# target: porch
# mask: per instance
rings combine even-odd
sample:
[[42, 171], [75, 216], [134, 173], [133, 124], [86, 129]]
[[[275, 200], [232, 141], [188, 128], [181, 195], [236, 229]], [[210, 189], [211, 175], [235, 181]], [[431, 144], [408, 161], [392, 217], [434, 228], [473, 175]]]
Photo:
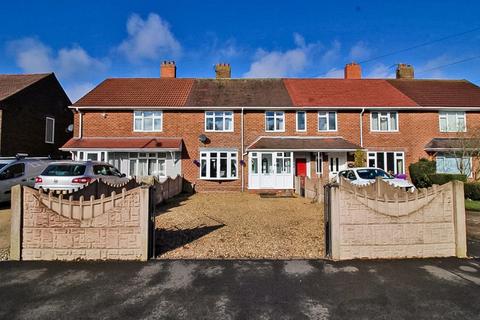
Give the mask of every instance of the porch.
[[354, 151], [362, 148], [340, 137], [262, 137], [247, 148], [248, 156], [248, 188], [251, 190], [266, 189], [277, 190], [293, 190], [295, 177], [305, 177], [326, 180], [332, 179], [339, 171], [347, 169], [349, 162], [353, 162]]

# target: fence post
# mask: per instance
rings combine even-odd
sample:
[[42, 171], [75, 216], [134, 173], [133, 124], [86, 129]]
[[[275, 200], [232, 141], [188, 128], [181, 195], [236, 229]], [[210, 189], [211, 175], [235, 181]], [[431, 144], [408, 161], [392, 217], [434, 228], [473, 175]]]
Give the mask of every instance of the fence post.
[[452, 181], [453, 214], [455, 230], [456, 256], [462, 258], [467, 257], [466, 230], [465, 200], [464, 199], [464, 186], [463, 182], [459, 181]]
[[151, 224], [151, 218], [152, 212], [150, 204], [150, 187], [142, 186], [140, 189], [140, 208], [141, 222], [141, 226], [142, 234], [141, 232], [142, 251], [142, 255], [140, 259], [143, 261], [147, 261], [149, 257], [148, 253], [149, 249], [149, 244], [150, 236], [154, 236], [154, 235], [150, 228]]
[[330, 229], [331, 237], [330, 235], [331, 244], [330, 242], [331, 254], [331, 258], [334, 260], [340, 260], [340, 241], [341, 243], [340, 234], [340, 216], [341, 212], [340, 207], [340, 186], [332, 185], [330, 188]]
[[22, 206], [23, 200], [23, 190], [21, 185], [16, 185], [11, 188], [11, 222], [10, 245], [10, 254], [9, 259], [18, 261], [21, 260], [21, 248], [22, 230], [23, 210]]

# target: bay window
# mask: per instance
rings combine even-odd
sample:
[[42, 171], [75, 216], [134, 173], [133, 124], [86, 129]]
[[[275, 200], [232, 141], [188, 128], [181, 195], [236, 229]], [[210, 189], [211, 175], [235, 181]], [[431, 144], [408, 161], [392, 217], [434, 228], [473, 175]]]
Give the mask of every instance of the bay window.
[[471, 158], [469, 157], [461, 157], [449, 154], [439, 153], [436, 157], [436, 169], [437, 173], [458, 174], [464, 174], [470, 177], [472, 172]]
[[206, 111], [205, 114], [205, 131], [210, 132], [220, 131], [233, 132], [233, 111]]
[[265, 114], [265, 130], [268, 131], [277, 132], [281, 132], [285, 131], [285, 113], [282, 111], [267, 111]]
[[337, 129], [337, 113], [334, 111], [329, 111], [327, 112], [323, 111], [319, 111], [318, 114], [318, 131], [336, 131]]
[[444, 111], [439, 112], [439, 116], [440, 132], [466, 132], [466, 116], [465, 112], [461, 111]]
[[158, 132], [162, 131], [162, 127], [163, 115], [162, 111], [134, 111], [134, 131], [139, 132]]
[[233, 152], [228, 150], [219, 150], [205, 151], [205, 150], [200, 152], [200, 178], [204, 179], [219, 180], [237, 179], [238, 175], [237, 170], [237, 151]]
[[157, 153], [129, 153], [129, 175], [140, 177], [149, 176], [166, 177], [166, 164], [167, 154], [164, 152]]
[[371, 131], [398, 131], [398, 112], [386, 112], [380, 111], [382, 112], [371, 112]]

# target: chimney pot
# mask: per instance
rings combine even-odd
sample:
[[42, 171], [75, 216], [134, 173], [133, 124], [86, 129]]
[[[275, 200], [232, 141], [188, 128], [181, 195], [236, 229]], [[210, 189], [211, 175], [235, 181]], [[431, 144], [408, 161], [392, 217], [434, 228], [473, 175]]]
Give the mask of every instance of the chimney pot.
[[353, 62], [346, 64], [346, 65], [344, 69], [344, 78], [347, 79], [361, 79], [361, 67], [358, 63]]
[[413, 66], [409, 64], [400, 63], [397, 65], [396, 74], [396, 78], [399, 79], [414, 79], [414, 68]]
[[164, 60], [161, 65], [160, 68], [160, 77], [163, 78], [176, 78], [176, 66], [175, 61], [170, 61]]
[[231, 78], [231, 68], [230, 64], [226, 63], [219, 63], [215, 65], [216, 78], [218, 79], [221, 78]]

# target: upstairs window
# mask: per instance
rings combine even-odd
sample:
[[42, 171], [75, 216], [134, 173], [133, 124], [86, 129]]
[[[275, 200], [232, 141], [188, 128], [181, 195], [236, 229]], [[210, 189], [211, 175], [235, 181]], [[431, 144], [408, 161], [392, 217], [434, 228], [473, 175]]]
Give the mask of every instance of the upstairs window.
[[318, 131], [336, 131], [337, 129], [337, 113], [333, 111], [326, 112], [322, 111], [318, 111]]
[[45, 124], [45, 143], [53, 144], [54, 142], [54, 133], [55, 119], [50, 117], [46, 117]]
[[222, 131], [233, 132], [233, 111], [206, 111], [205, 114], [205, 131], [209, 132]]
[[268, 131], [277, 132], [281, 132], [285, 131], [285, 115], [283, 111], [267, 111], [265, 114], [265, 130]]
[[307, 125], [306, 120], [306, 112], [304, 111], [297, 111], [296, 116], [296, 131], [303, 132], [307, 131], [306, 130]]
[[371, 112], [371, 131], [385, 132], [392, 131], [398, 131], [398, 112]]
[[134, 131], [139, 132], [157, 132], [162, 131], [162, 121], [163, 115], [162, 111], [134, 111]]
[[440, 132], [466, 132], [466, 116], [465, 112], [461, 111], [443, 111], [439, 113]]

